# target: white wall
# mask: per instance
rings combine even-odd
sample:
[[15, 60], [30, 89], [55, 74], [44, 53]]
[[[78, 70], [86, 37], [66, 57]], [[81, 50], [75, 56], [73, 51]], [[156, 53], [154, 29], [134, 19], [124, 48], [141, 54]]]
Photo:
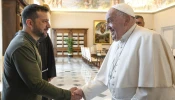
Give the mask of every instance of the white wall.
[[137, 13], [134, 15], [139, 15], [143, 16], [145, 22], [145, 26], [144, 27], [155, 30], [153, 29], [154, 27], [154, 18], [153, 14], [143, 13]]
[[[154, 24], [155, 22], [154, 26], [155, 30], [159, 33], [162, 34], [162, 26], [163, 27], [170, 27], [175, 25], [175, 16], [174, 11], [175, 13], [175, 7], [171, 7], [171, 8], [158, 12], [154, 14]], [[172, 49], [173, 49], [173, 55], [175, 55], [175, 51], [174, 47], [175, 49], [174, 44], [175, 44], [174, 41], [175, 43], [174, 37], [175, 33], [174, 31], [175, 29], [173, 28], [171, 28], [169, 29], [165, 31], [167, 32], [163, 32], [164, 35], [163, 35]]]
[[51, 15], [51, 27], [54, 28], [88, 28], [87, 37], [87, 42], [88, 40], [87, 46], [92, 46], [93, 44], [93, 21], [96, 20], [105, 20], [105, 14], [107, 13], [93, 13], [85, 12], [87, 13], [81, 12], [83, 13], [73, 12], [52, 12]]
[[[88, 33], [87, 37], [88, 35], [87, 42], [88, 42], [87, 46], [93, 46], [93, 21], [96, 20], [105, 20], [106, 12], [102, 12], [98, 13], [100, 12], [93, 13], [95, 12], [85, 12], [87, 13], [83, 12], [52, 12], [51, 15], [51, 27], [54, 28], [88, 28]], [[152, 29], [153, 29], [153, 14], [139, 14], [138, 12], [138, 14], [143, 16], [145, 20], [145, 27]], [[102, 47], [108, 48], [111, 45], [103, 45]]]
[[161, 27], [163, 27], [175, 25], [175, 16], [174, 11], [175, 13], [175, 7], [173, 7], [168, 9], [155, 13], [154, 16], [154, 27], [155, 31], [158, 31], [156, 32], [161, 33]]

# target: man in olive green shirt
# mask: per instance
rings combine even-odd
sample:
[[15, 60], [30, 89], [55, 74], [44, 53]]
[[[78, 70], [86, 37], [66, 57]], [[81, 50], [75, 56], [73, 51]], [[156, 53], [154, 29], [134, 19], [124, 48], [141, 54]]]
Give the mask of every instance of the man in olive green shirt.
[[44, 96], [52, 99], [59, 100], [77, 100], [81, 99], [81, 97], [73, 94], [73, 91], [78, 89], [74, 87], [69, 90], [65, 90], [60, 88], [58, 88], [53, 85], [42, 79], [41, 64], [41, 59], [37, 49], [37, 43], [36, 41], [42, 36], [47, 33], [48, 28], [50, 28], [48, 13], [49, 10], [45, 7], [34, 4], [32, 4], [24, 8], [22, 15], [23, 30], [18, 32], [18, 33], [11, 42], [8, 47], [5, 54], [4, 59], [4, 68], [3, 81], [2, 100], [41, 100], [41, 96]]

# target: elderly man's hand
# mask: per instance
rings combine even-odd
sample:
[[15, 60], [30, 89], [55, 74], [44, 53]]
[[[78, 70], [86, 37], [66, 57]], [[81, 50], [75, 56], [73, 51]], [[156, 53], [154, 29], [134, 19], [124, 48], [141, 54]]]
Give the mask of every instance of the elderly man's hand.
[[75, 91], [79, 88], [75, 87], [74, 87], [70, 89], [71, 93], [71, 100], [78, 100], [82, 99], [82, 95], [80, 95], [73, 92]]

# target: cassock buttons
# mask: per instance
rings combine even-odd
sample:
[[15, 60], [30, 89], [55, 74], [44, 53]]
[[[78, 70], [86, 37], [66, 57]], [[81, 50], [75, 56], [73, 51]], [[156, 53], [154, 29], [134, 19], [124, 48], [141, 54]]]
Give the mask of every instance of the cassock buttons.
[[117, 45], [117, 49], [119, 49], [119, 45]]
[[120, 47], [121, 48], [123, 48], [122, 44]]
[[110, 80], [112, 77], [112, 75], [110, 75]]

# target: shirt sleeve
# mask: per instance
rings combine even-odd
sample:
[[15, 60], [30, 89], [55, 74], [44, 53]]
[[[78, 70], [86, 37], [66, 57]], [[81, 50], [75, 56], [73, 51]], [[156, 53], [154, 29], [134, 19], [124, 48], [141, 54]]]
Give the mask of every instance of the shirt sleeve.
[[94, 80], [91, 81], [86, 84], [82, 87], [83, 92], [85, 96], [85, 100], [91, 100], [93, 98], [106, 90], [107, 90], [107, 86], [102, 82], [94, 79]]
[[11, 61], [13, 61], [17, 71], [22, 80], [30, 90], [34, 93], [39, 94], [37, 95], [42, 95], [47, 97], [52, 98], [56, 100], [70, 100], [71, 96], [71, 95], [70, 91], [59, 88], [58, 88], [42, 79], [42, 75], [41, 70], [39, 66], [39, 63], [37, 59], [37, 55], [35, 50], [34, 49], [34, 48], [28, 46], [25, 46], [18, 48], [12, 55]]

